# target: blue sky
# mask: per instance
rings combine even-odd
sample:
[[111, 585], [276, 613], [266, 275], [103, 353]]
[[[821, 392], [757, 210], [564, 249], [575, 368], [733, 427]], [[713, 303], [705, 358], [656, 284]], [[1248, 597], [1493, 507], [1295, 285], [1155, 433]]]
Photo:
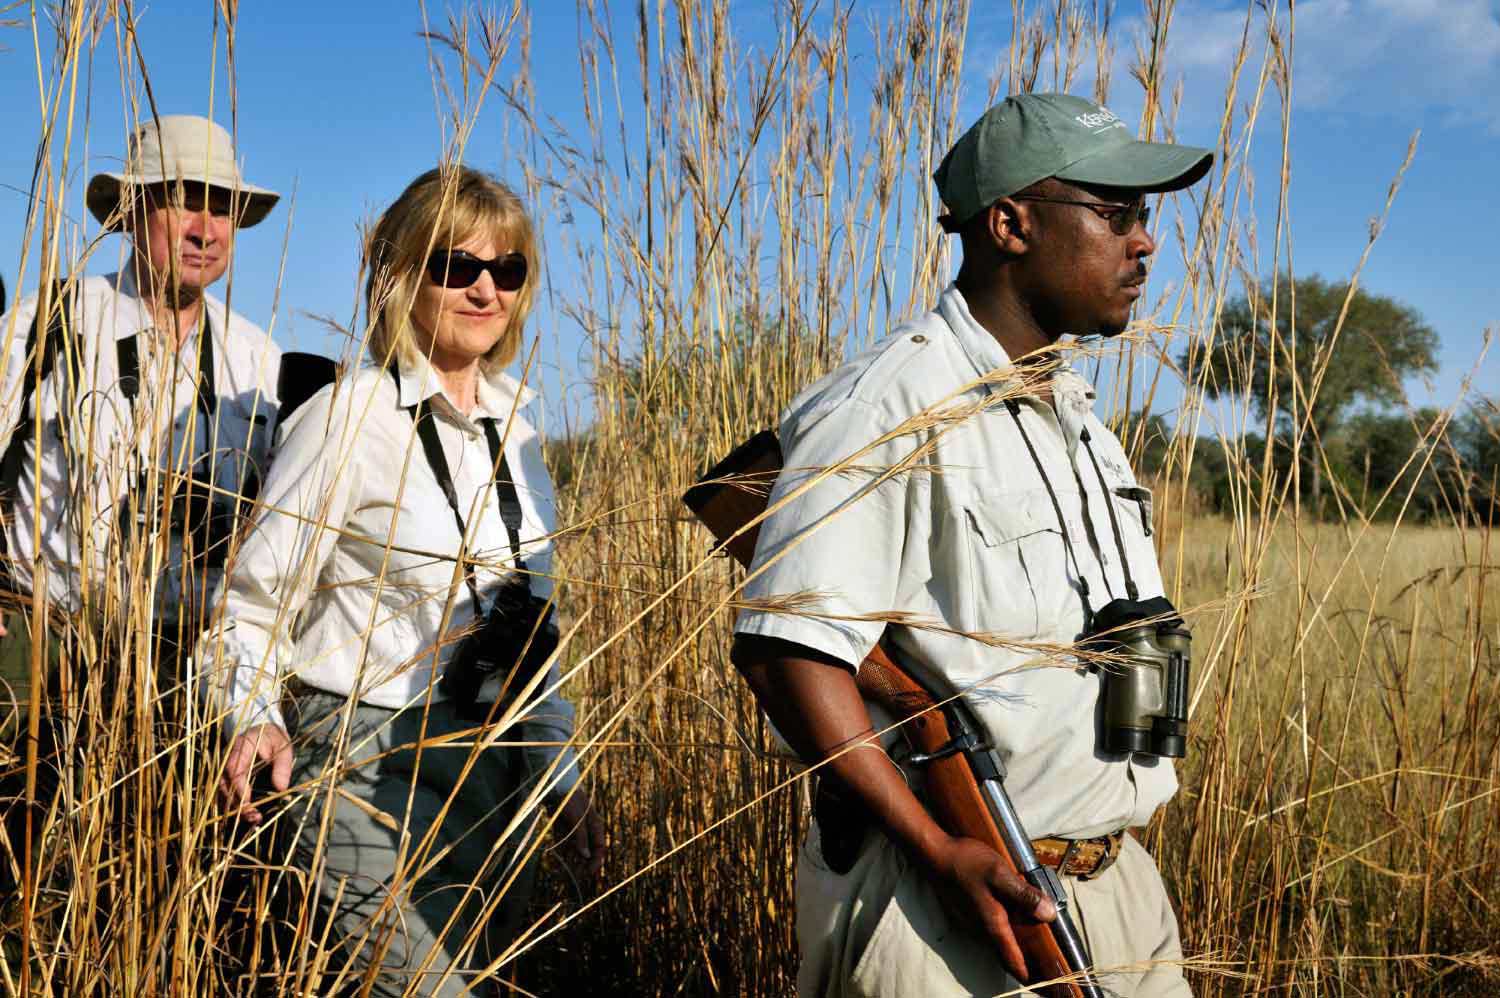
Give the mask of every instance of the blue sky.
[[[1291, 207], [1295, 269], [1342, 278], [1354, 268], [1412, 133], [1422, 130], [1417, 155], [1364, 275], [1365, 286], [1414, 305], [1442, 335], [1442, 371], [1430, 384], [1409, 386], [1418, 402], [1450, 403], [1479, 354], [1484, 328], [1500, 325], [1492, 231], [1497, 223], [1496, 164], [1500, 162], [1500, 5], [1490, 0], [1452, 0], [1427, 4], [1398, 0], [1304, 0], [1298, 3], [1293, 95]], [[286, 196], [267, 222], [240, 237], [232, 303], [290, 349], [338, 350], [318, 316], [349, 322], [355, 304], [358, 228], [441, 155], [444, 141], [419, 4], [394, 0], [321, 0], [302, 4], [244, 5], [236, 40], [238, 136], [246, 177]], [[229, 99], [222, 29], [215, 35], [212, 3], [161, 0], [141, 9], [138, 31], [153, 91], [163, 112], [211, 113], [227, 124]], [[0, 135], [0, 274], [14, 288], [38, 124], [38, 85], [30, 25], [0, 27]], [[1183, 1], [1172, 23], [1168, 77], [1183, 79], [1187, 96], [1177, 128], [1182, 140], [1212, 144], [1227, 64], [1244, 24], [1244, 5]], [[532, 69], [538, 107], [565, 129], [582, 129], [575, 42], [580, 28], [571, 4], [551, 3], [532, 7]], [[112, 26], [101, 36], [86, 91], [91, 124], [70, 176], [70, 208], [81, 222], [83, 183], [124, 151], [126, 128]], [[550, 376], [546, 414], [555, 427], [575, 419], [584, 396], [556, 391], [556, 378], [574, 379], [582, 347], [575, 328], [543, 306], [536, 324]], [[977, 5], [969, 24], [964, 119], [981, 113], [991, 53], [1003, 53], [1010, 35], [1010, 5]], [[488, 103], [468, 150], [474, 164], [519, 180], [511, 145], [518, 132], [498, 101]], [[1274, 104], [1265, 110], [1253, 161], [1261, 191], [1262, 271], [1269, 267], [1270, 209], [1278, 164]], [[1119, 46], [1110, 105], [1128, 119], [1138, 111], [1137, 88], [1123, 69], [1140, 11], [1124, 2], [1116, 13]], [[734, 3], [732, 21], [743, 45], [767, 29], [763, 3]], [[95, 258], [93, 272], [112, 270], [120, 258], [119, 240], [110, 238]], [[1490, 357], [1475, 386], [1500, 391], [1500, 362]], [[634, 3], [609, 10], [629, 39]], [[44, 69], [52, 56], [46, 28], [42, 28]], [[877, 16], [881, 5], [868, 4], [856, 16]]]

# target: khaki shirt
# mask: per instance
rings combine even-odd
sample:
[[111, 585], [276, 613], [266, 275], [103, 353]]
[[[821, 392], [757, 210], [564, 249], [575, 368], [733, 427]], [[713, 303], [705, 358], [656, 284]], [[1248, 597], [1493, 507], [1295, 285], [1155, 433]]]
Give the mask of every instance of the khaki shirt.
[[[128, 497], [142, 489], [143, 478], [154, 493], [172, 472], [181, 477], [195, 468], [210, 477], [223, 496], [240, 493], [249, 477], [264, 477], [281, 352], [266, 333], [206, 294], [204, 304], [212, 333], [217, 426], [198, 407], [199, 355], [197, 332], [179, 348], [153, 329], [153, 321], [129, 271], [81, 280], [70, 306], [82, 390], [60, 393], [63, 359], [33, 395], [32, 408], [43, 424], [39, 460], [32, 420], [19, 426], [22, 379], [28, 364], [26, 339], [38, 306], [35, 295], [21, 301], [0, 322], [0, 345], [4, 351], [3, 387], [0, 391], [0, 445], [18, 432], [24, 439], [20, 479], [5, 530], [13, 581], [27, 592], [33, 588], [39, 562], [45, 569], [49, 599], [65, 610], [80, 607], [82, 585], [117, 584], [123, 593], [150, 591], [153, 619], [175, 621], [186, 592], [211, 593], [220, 573], [210, 569], [207, 579], [185, 577], [181, 536], [170, 531], [160, 549], [140, 550], [137, 531], [120, 528], [129, 511]], [[140, 386], [133, 406], [121, 387], [117, 342], [132, 336], [137, 340]], [[154, 588], [126, 578], [133, 571], [156, 580]], [[59, 420], [62, 398], [70, 398], [66, 419]], [[40, 546], [33, 538], [40, 518]], [[64, 447], [64, 426], [72, 443]]]
[[[422, 450], [409, 409], [428, 398], [470, 541], [468, 552], [481, 598], [486, 601], [515, 562], [496, 496], [489, 445], [480, 420], [495, 419], [521, 506], [520, 545], [534, 596], [551, 597], [555, 501], [536, 430], [518, 411], [534, 394], [503, 373], [481, 376], [471, 417], [451, 405], [426, 360], [403, 364], [400, 385], [384, 370], [365, 368], [320, 391], [289, 416], [262, 494], [265, 506], [225, 577], [197, 660], [212, 715], [223, 716], [231, 734], [264, 721], [286, 726], [278, 707], [285, 678], [293, 675], [308, 686], [382, 708], [399, 709], [446, 697], [433, 683], [476, 616], [469, 589], [454, 569], [463, 539], [444, 493]], [[555, 662], [541, 689], [552, 690], [525, 720], [523, 737], [530, 742], [567, 742], [573, 731], [574, 707], [557, 692], [559, 678]], [[526, 750], [534, 771], [542, 771], [561, 753], [565, 758], [552, 793], [565, 793], [576, 781], [571, 750], [535, 744]], [[503, 678], [496, 676], [480, 692], [480, 701], [496, 699]]]
[[[1078, 575], [1086, 579], [1093, 610], [1127, 593], [1109, 508], [1113, 505], [1126, 558], [1142, 599], [1163, 593], [1149, 526], [1149, 499], [1123, 497], [1118, 490], [1137, 486], [1118, 440], [1091, 411], [1092, 390], [1072, 371], [1059, 372], [1052, 385], [1057, 408], [1035, 398], [1021, 399], [1015, 416], [998, 397], [1010, 360], [993, 337], [975, 322], [957, 288], [947, 289], [934, 311], [916, 319], [805, 391], [789, 408], [779, 429], [785, 465], [770, 498], [773, 506], [821, 473], [860, 453], [848, 466], [797, 495], [764, 521], [746, 597], [769, 601], [811, 592], [821, 598], [811, 612], [762, 609], [741, 612], [736, 631], [793, 641], [853, 665], [863, 660], [888, 625], [869, 615], [910, 614], [928, 626], [892, 626], [891, 637], [907, 659], [962, 688], [1008, 768], [1006, 784], [1029, 835], [1085, 837], [1145, 823], [1178, 786], [1170, 760], [1103, 753], [1096, 745], [1095, 719], [1101, 679], [1067, 655], [982, 643], [952, 632], [987, 632], [1015, 643], [1070, 645], [1085, 625]], [[1024, 428], [1062, 510], [1062, 524], [1021, 432]], [[1099, 464], [1103, 486], [1080, 440], [1086, 431]], [[1064, 526], [1076, 555], [1076, 565], [1064, 546]], [[891, 438], [860, 454], [886, 433]]]

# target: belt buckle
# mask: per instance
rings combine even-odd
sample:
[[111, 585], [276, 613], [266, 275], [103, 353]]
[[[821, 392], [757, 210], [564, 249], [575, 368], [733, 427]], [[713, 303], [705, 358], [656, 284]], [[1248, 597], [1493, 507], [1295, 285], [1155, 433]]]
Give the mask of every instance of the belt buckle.
[[1077, 878], [1081, 881], [1089, 881], [1097, 878], [1107, 871], [1117, 860], [1122, 847], [1124, 832], [1120, 831], [1086, 841], [1098, 843], [1101, 848], [1101, 855], [1090, 871], [1077, 873]]
[[1072, 866], [1084, 844], [1093, 841], [1089, 839], [1067, 839], [1067, 844], [1057, 864], [1056, 868], [1060, 874], [1067, 875], [1081, 876], [1081, 872], [1073, 870]]

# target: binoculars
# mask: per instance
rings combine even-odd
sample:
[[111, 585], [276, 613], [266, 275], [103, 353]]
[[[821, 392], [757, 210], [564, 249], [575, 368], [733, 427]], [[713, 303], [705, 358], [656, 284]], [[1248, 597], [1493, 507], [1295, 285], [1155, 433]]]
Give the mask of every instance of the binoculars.
[[[207, 567], [221, 568], [225, 562], [230, 540], [253, 499], [253, 481], [247, 495], [227, 496], [215, 492], [213, 484], [195, 470], [190, 480], [180, 483], [171, 505], [170, 530], [175, 534], [193, 537], [195, 559]], [[121, 510], [120, 523], [123, 537], [139, 537], [156, 528], [164, 503], [161, 497], [152, 493], [143, 474]]]
[[1102, 675], [1100, 736], [1104, 750], [1114, 753], [1135, 753], [1181, 759], [1186, 751], [1188, 692], [1192, 637], [1170, 602], [1161, 596], [1142, 601], [1117, 599], [1104, 606], [1095, 616], [1089, 633], [1080, 641], [1080, 648], [1097, 659], [1089, 665]]
[[550, 605], [530, 592], [529, 577], [518, 573], [510, 576], [501, 584], [481, 626], [465, 637], [454, 653], [439, 682], [439, 687], [455, 704], [460, 717], [471, 720], [484, 720], [489, 708], [478, 703], [480, 689], [491, 676], [507, 675], [501, 694], [501, 709], [518, 695], [536, 673], [544, 667], [558, 646], [558, 634]]

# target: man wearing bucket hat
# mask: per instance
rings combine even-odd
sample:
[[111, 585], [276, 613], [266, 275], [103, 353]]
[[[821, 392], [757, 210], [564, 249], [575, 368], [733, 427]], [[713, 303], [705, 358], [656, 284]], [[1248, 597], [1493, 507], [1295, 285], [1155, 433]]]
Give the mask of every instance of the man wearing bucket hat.
[[[100, 172], [89, 181], [85, 203], [106, 231], [120, 231], [128, 239], [125, 267], [107, 276], [77, 277], [21, 300], [0, 324], [6, 354], [0, 414], [6, 444], [3, 466], [6, 560], [12, 588], [26, 593], [42, 583], [52, 606], [67, 612], [104, 599], [104, 583], [140, 594], [122, 575], [145, 572], [152, 620], [174, 630], [216, 582], [227, 528], [265, 463], [280, 351], [264, 332], [205, 291], [231, 266], [235, 229], [260, 223], [279, 196], [242, 180], [229, 132], [204, 117], [168, 114], [141, 126], [131, 139], [123, 172]], [[171, 515], [165, 552], [140, 544], [156, 522]], [[159, 498], [175, 487], [171, 504]]]
[[[772, 607], [798, 593], [798, 612], [750, 608], [739, 616], [733, 657], [778, 730], [804, 761], [823, 762], [812, 827], [798, 863], [799, 992], [805, 996], [937, 996], [1012, 993], [1029, 977], [1011, 936], [1011, 921], [1056, 918], [1055, 901], [1010, 872], [987, 844], [948, 834], [922, 802], [921, 769], [904, 760], [899, 734], [859, 696], [854, 672], [882, 637], [909, 666], [959, 690], [1009, 773], [1005, 783], [1039, 860], [1054, 867], [1102, 987], [1133, 996], [1187, 996], [1176, 919], [1154, 861], [1130, 835], [1176, 792], [1171, 752], [1113, 751], [1097, 730], [1103, 678], [1071, 652], [1103, 604], [1151, 599], [1164, 592], [1150, 536], [1149, 494], [1136, 483], [1118, 440], [1092, 411], [1093, 389], [1055, 356], [1059, 339], [1123, 332], [1154, 252], [1146, 195], [1183, 189], [1209, 171], [1213, 155], [1205, 149], [1137, 141], [1115, 115], [1093, 102], [1061, 94], [1023, 94], [992, 107], [949, 151], [933, 176], [947, 210], [940, 223], [962, 239], [963, 266], [934, 308], [809, 388], [787, 410], [779, 431], [784, 462], [759, 539], [746, 597]], [[869, 737], [880, 730], [882, 747], [839, 751]]]
[[[4, 364], [0, 377], [0, 511], [4, 512], [3, 589], [22, 598], [2, 642], [5, 660], [25, 656], [29, 641], [45, 640], [44, 661], [56, 661], [59, 632], [27, 626], [25, 609], [38, 594], [51, 620], [95, 621], [151, 620], [154, 665], [167, 690], [180, 689], [176, 650], [201, 629], [194, 618], [219, 578], [235, 522], [245, 513], [266, 460], [280, 352], [267, 335], [206, 291], [232, 264], [235, 228], [260, 223], [278, 200], [276, 193], [243, 182], [229, 132], [206, 118], [171, 114], [142, 125], [132, 137], [122, 172], [100, 172], [87, 184], [86, 205], [103, 228], [126, 235], [125, 266], [108, 276], [72, 276], [20, 301], [0, 322]], [[35, 804], [45, 811], [62, 767], [51, 758], [67, 742], [49, 707], [40, 728]], [[5, 815], [12, 850], [21, 853], [25, 810], [14, 806]], [[121, 676], [97, 677], [107, 698]], [[176, 724], [171, 701], [163, 701], [163, 720]], [[0, 800], [18, 797], [5, 787]]]

